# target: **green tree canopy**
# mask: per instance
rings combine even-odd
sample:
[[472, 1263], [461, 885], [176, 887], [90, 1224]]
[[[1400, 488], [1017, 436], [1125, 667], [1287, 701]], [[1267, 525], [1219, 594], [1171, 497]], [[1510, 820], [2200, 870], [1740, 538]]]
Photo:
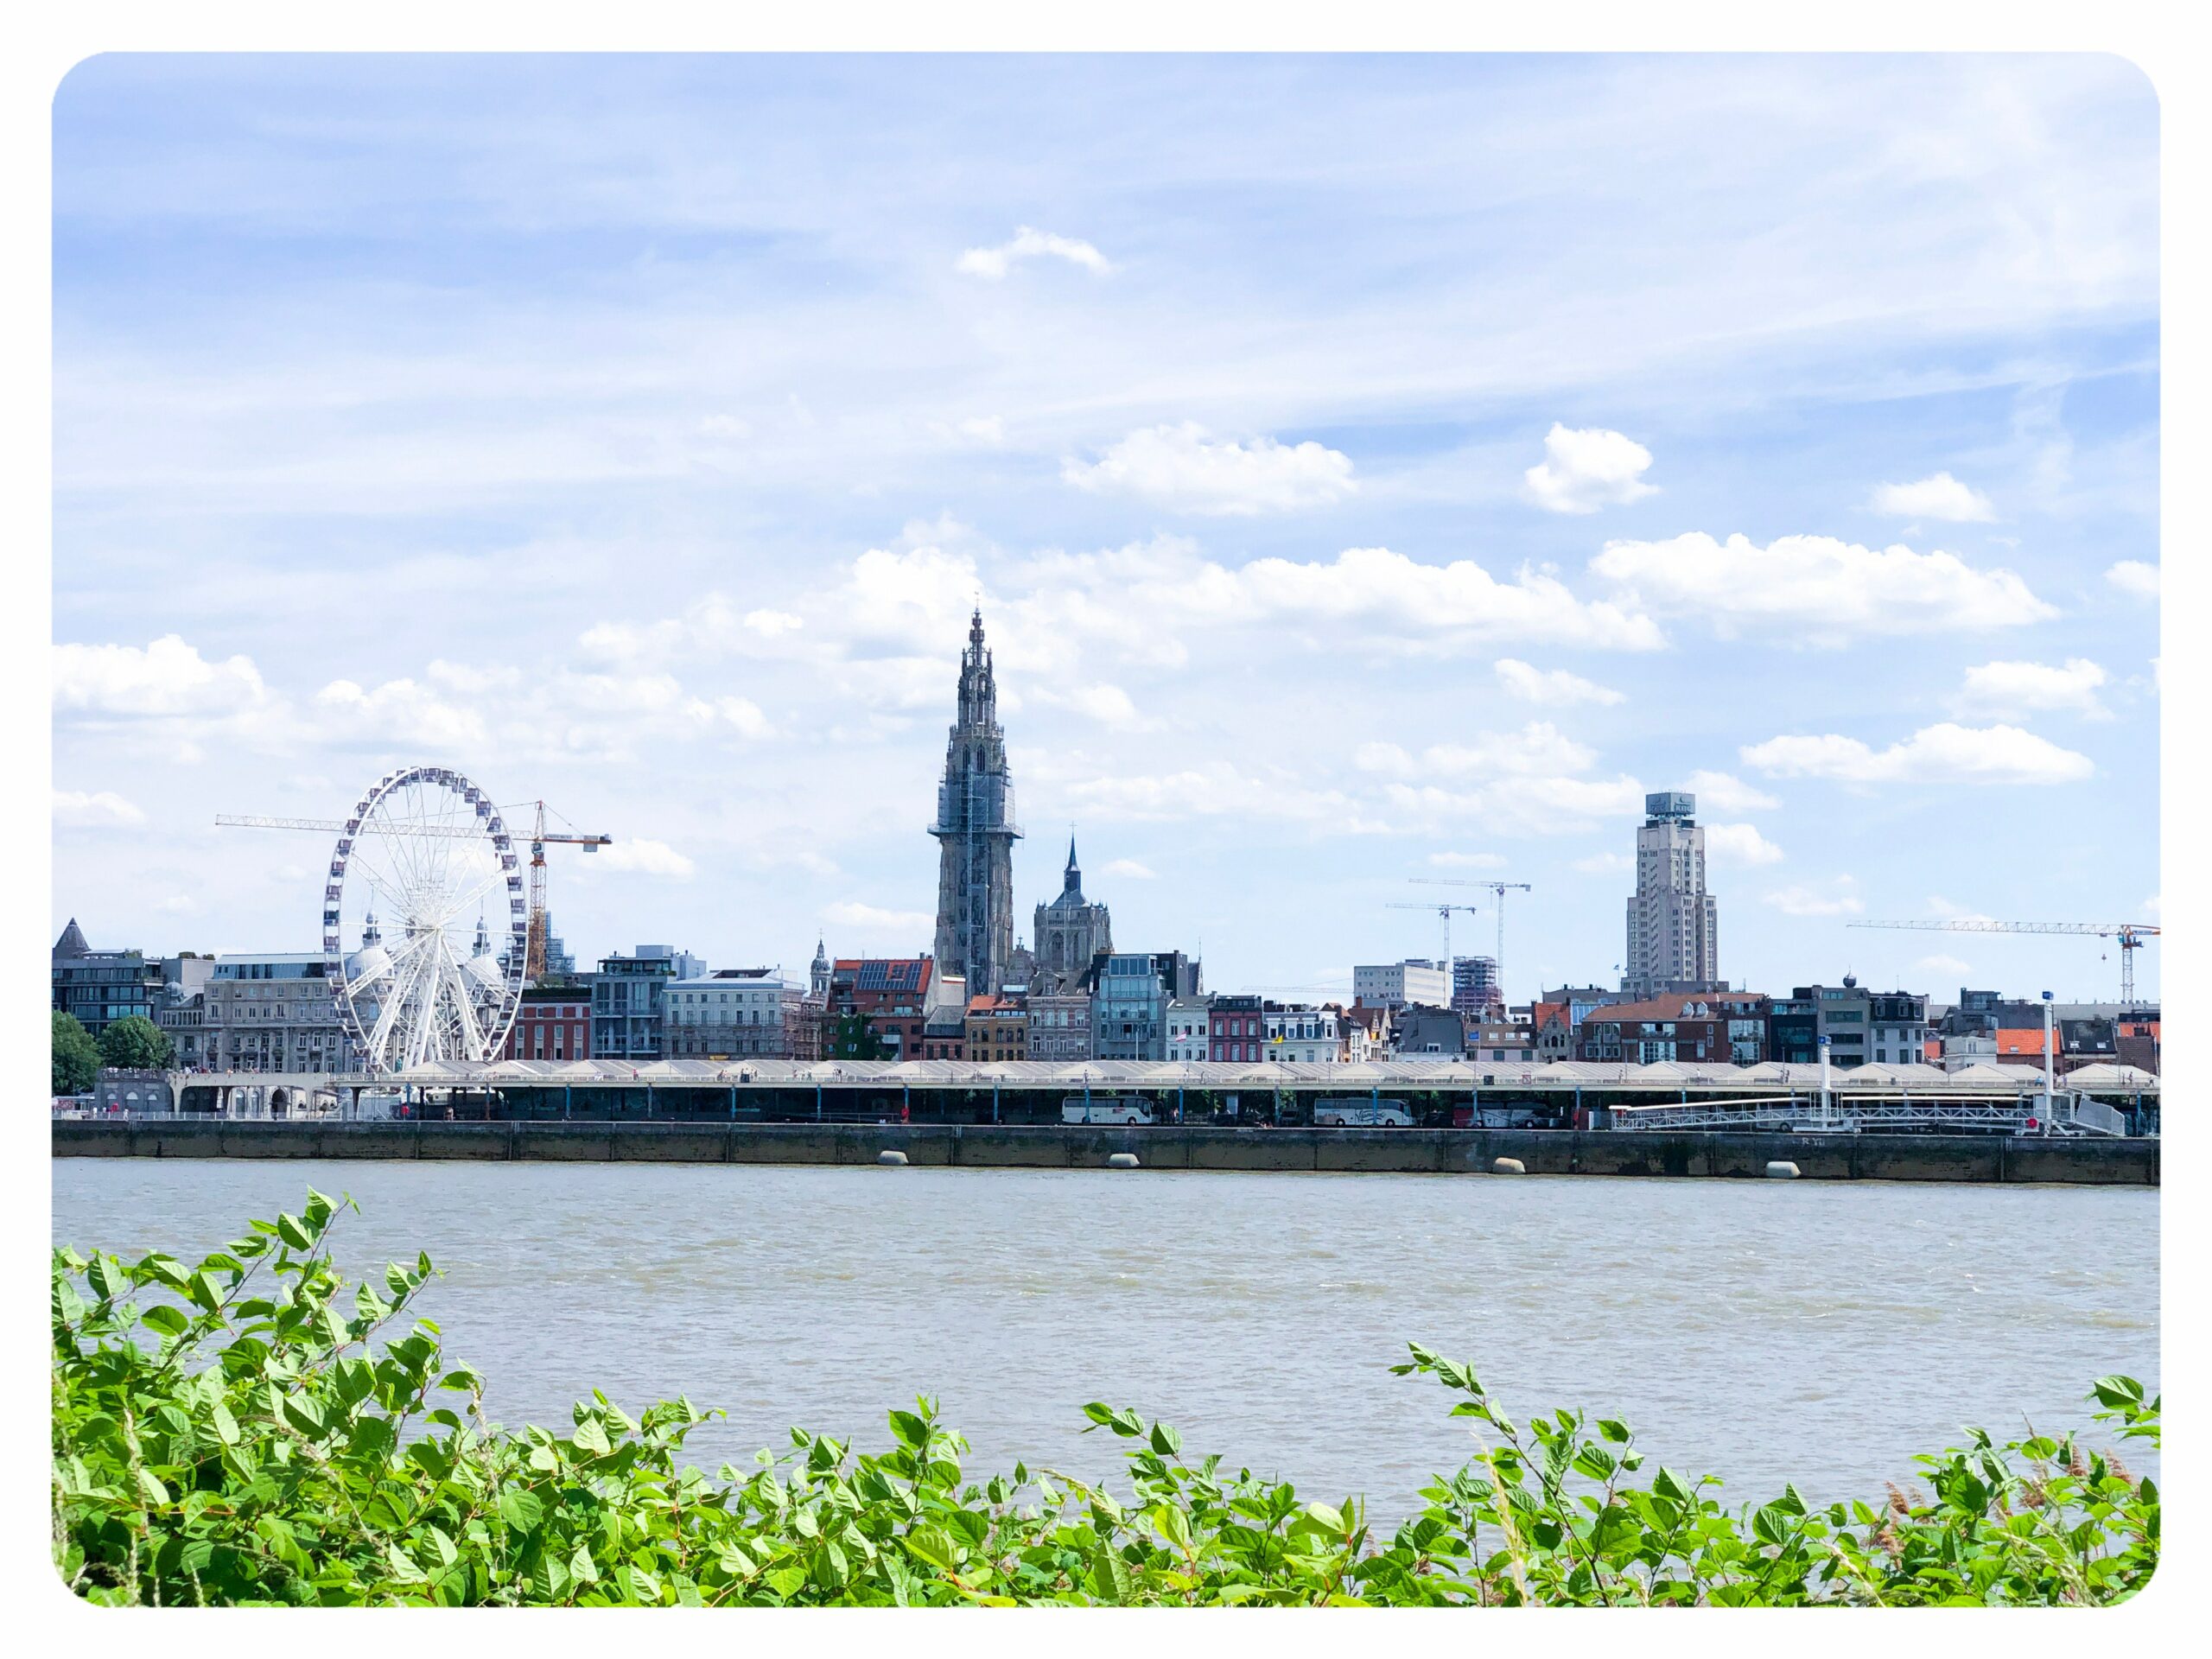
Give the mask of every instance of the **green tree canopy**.
[[52, 1093], [56, 1096], [86, 1093], [93, 1088], [101, 1063], [101, 1051], [80, 1021], [74, 1015], [58, 1010], [52, 1014]]
[[106, 1025], [98, 1040], [99, 1053], [105, 1065], [119, 1069], [157, 1069], [172, 1064], [175, 1052], [168, 1036], [144, 1015], [130, 1015]]

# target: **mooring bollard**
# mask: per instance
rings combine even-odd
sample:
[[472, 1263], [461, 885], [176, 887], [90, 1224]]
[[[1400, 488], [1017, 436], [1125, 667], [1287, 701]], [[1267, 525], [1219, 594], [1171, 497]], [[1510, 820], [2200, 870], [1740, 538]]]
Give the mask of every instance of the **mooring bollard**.
[[1107, 1161], [1109, 1167], [1117, 1168], [1135, 1168], [1139, 1166], [1139, 1160], [1136, 1154], [1131, 1152], [1117, 1152], [1110, 1154]]
[[1527, 1173], [1525, 1166], [1522, 1160], [1508, 1157], [1500, 1157], [1494, 1160], [1491, 1168], [1493, 1173], [1519, 1175]]
[[1792, 1179], [1800, 1178], [1800, 1170], [1793, 1161], [1770, 1161], [1766, 1166], [1764, 1173], [1767, 1179]]
[[894, 1149], [880, 1150], [876, 1161], [879, 1165], [887, 1166], [903, 1166], [907, 1165], [909, 1160], [906, 1153]]

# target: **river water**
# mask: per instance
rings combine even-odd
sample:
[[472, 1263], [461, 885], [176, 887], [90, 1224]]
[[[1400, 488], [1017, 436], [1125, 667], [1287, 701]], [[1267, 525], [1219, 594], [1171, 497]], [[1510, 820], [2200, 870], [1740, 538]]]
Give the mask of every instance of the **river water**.
[[358, 1274], [426, 1249], [444, 1274], [419, 1306], [442, 1326], [448, 1353], [483, 1372], [494, 1418], [560, 1427], [594, 1386], [632, 1410], [679, 1392], [730, 1414], [691, 1441], [702, 1467], [787, 1446], [790, 1424], [883, 1446], [883, 1412], [931, 1392], [974, 1447], [972, 1470], [1049, 1465], [1093, 1477], [1115, 1469], [1119, 1443], [1079, 1432], [1094, 1398], [1176, 1423], [1189, 1452], [1294, 1480], [1307, 1497], [1365, 1496], [1378, 1520], [1406, 1513], [1431, 1471], [1458, 1467], [1471, 1444], [1434, 1382], [1389, 1375], [1411, 1338], [1468, 1360], [1516, 1417], [1562, 1404], [1627, 1421], [1656, 1462], [1725, 1478], [1724, 1502], [1764, 1499], [1792, 1478], [1809, 1500], [1876, 1495], [1973, 1421], [1999, 1435], [2088, 1425], [2089, 1382], [2113, 1370], [2158, 1382], [2158, 1194], [2152, 1189], [1216, 1173], [62, 1159], [54, 1162], [54, 1240], [133, 1255], [157, 1247], [189, 1260], [318, 1189], [358, 1200], [334, 1239], [339, 1263]]

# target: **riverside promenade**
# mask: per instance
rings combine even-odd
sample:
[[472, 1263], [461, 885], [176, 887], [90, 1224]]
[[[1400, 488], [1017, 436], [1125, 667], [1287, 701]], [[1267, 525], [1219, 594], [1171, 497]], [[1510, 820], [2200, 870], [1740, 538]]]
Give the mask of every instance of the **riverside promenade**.
[[1517, 1161], [1527, 1174], [1763, 1179], [1772, 1164], [1792, 1164], [1802, 1179], [2158, 1185], [2161, 1143], [2155, 1138], [2056, 1138], [1971, 1135], [1474, 1129], [1244, 1128], [1208, 1126], [1090, 1127], [873, 1123], [759, 1124], [698, 1122], [614, 1122], [54, 1119], [51, 1148], [55, 1157], [873, 1165], [892, 1151], [913, 1166], [1111, 1170], [1116, 1154], [1135, 1155], [1140, 1170], [1495, 1174], [1500, 1160]]

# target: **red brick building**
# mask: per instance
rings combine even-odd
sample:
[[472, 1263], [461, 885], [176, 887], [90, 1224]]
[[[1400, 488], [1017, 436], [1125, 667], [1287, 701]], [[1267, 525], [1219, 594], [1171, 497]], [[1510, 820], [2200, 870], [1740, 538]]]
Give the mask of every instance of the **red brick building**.
[[587, 983], [541, 983], [525, 988], [502, 1054], [503, 1058], [568, 1062], [591, 1058], [591, 990]]
[[851, 1014], [864, 1016], [893, 1060], [923, 1058], [928, 1010], [928, 992], [936, 963], [927, 956], [909, 959], [839, 959], [832, 966], [827, 1009], [831, 1020]]

